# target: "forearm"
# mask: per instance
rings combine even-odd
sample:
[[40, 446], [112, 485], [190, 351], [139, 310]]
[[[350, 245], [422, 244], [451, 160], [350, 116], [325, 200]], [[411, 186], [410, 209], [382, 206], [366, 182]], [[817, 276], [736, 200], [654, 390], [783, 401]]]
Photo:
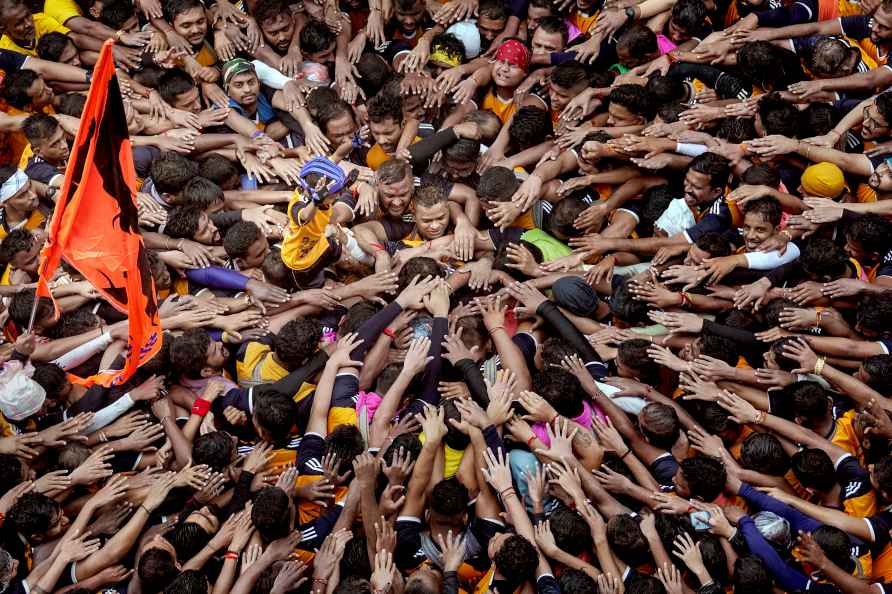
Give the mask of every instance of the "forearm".
[[229, 594], [235, 581], [238, 564], [238, 558], [235, 559], [225, 558], [222, 568], [213, 586], [212, 594]]
[[198, 571], [202, 569], [207, 562], [216, 554], [219, 549], [211, 542], [209, 542], [195, 555], [187, 562], [183, 566], [182, 571], [190, 570], [194, 570]]
[[66, 354], [85, 343], [98, 337], [104, 332], [102, 328], [66, 338], [55, 339], [45, 343], [37, 345], [34, 353], [30, 357], [33, 362], [48, 362], [56, 359]]
[[511, 371], [515, 374], [518, 386], [518, 390], [529, 390], [532, 384], [531, 376], [523, 354], [508, 334], [504, 327], [499, 327], [490, 331], [496, 350], [501, 360], [503, 368]]
[[174, 453], [175, 463], [175, 468], [182, 468], [188, 464], [191, 458], [192, 452], [192, 444], [185, 436], [175, 421], [172, 416], [164, 416], [160, 421], [165, 432], [166, 437], [170, 441]]

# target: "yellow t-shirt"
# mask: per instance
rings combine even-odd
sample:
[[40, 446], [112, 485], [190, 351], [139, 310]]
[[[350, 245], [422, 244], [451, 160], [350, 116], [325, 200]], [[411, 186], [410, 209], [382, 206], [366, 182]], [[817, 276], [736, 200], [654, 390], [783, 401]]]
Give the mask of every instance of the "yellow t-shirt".
[[301, 271], [309, 270], [325, 253], [329, 247], [329, 243], [324, 234], [325, 228], [331, 217], [331, 208], [323, 209], [317, 206], [313, 218], [304, 224], [300, 222], [301, 211], [309, 206], [304, 206], [297, 211], [297, 220], [292, 216], [295, 206], [304, 202], [303, 198], [299, 192], [294, 192], [288, 206], [289, 228], [283, 241], [281, 254], [283, 262], [291, 269]]
[[503, 125], [507, 125], [518, 108], [513, 98], [507, 101], [501, 100], [493, 91], [489, 91], [485, 97], [482, 103], [481, 109], [493, 112], [499, 119]]
[[0, 40], [0, 49], [4, 49], [16, 52], [33, 57], [37, 57], [36, 47], [43, 35], [52, 32], [58, 32], [66, 35], [71, 31], [55, 19], [42, 12], [33, 14], [35, 30], [35, 40], [32, 48], [27, 48], [20, 46], [5, 33]]
[[[275, 382], [287, 376], [290, 372], [276, 361], [270, 346], [259, 342], [249, 342], [246, 346], [243, 357], [238, 358], [236, 362], [237, 380], [240, 386], [244, 388], [251, 387], [258, 384]], [[304, 381], [297, 393], [293, 395], [294, 402], [299, 402], [314, 392], [316, 385]]]
[[63, 25], [70, 19], [79, 16], [83, 16], [81, 9], [74, 0], [45, 0], [43, 12], [54, 20]]

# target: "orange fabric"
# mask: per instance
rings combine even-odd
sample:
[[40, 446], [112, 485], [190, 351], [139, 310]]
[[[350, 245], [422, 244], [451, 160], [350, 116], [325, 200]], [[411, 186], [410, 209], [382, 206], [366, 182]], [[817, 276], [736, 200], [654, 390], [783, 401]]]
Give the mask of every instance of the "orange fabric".
[[102, 48], [74, 144], [49, 230], [49, 237], [40, 257], [38, 294], [52, 299], [48, 285], [63, 256], [117, 309], [128, 316], [129, 322], [129, 352], [123, 370], [103, 372], [77, 382], [86, 385], [118, 385], [129, 379], [140, 365], [154, 356], [161, 346], [161, 331], [155, 289], [138, 224], [135, 171], [124, 111], [112, 56], [113, 42], [107, 41]]
[[838, 0], [819, 0], [818, 5], [819, 14], [818, 21], [834, 20], [839, 17], [839, 7]]

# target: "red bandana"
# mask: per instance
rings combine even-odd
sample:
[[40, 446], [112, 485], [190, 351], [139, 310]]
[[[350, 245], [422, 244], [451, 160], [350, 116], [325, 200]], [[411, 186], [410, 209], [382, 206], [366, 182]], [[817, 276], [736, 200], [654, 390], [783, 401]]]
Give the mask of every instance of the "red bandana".
[[505, 61], [517, 66], [526, 71], [528, 67], [530, 58], [530, 53], [526, 46], [520, 41], [511, 39], [504, 42], [499, 48], [495, 55], [495, 61]]

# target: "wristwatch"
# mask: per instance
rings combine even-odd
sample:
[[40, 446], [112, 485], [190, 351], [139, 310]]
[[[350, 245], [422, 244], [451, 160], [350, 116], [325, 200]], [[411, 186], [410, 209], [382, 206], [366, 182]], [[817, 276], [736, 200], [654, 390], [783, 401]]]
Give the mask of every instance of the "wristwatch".
[[636, 16], [635, 8], [633, 7], [628, 7], [625, 9], [625, 13], [627, 17], [627, 20], [635, 20]]

